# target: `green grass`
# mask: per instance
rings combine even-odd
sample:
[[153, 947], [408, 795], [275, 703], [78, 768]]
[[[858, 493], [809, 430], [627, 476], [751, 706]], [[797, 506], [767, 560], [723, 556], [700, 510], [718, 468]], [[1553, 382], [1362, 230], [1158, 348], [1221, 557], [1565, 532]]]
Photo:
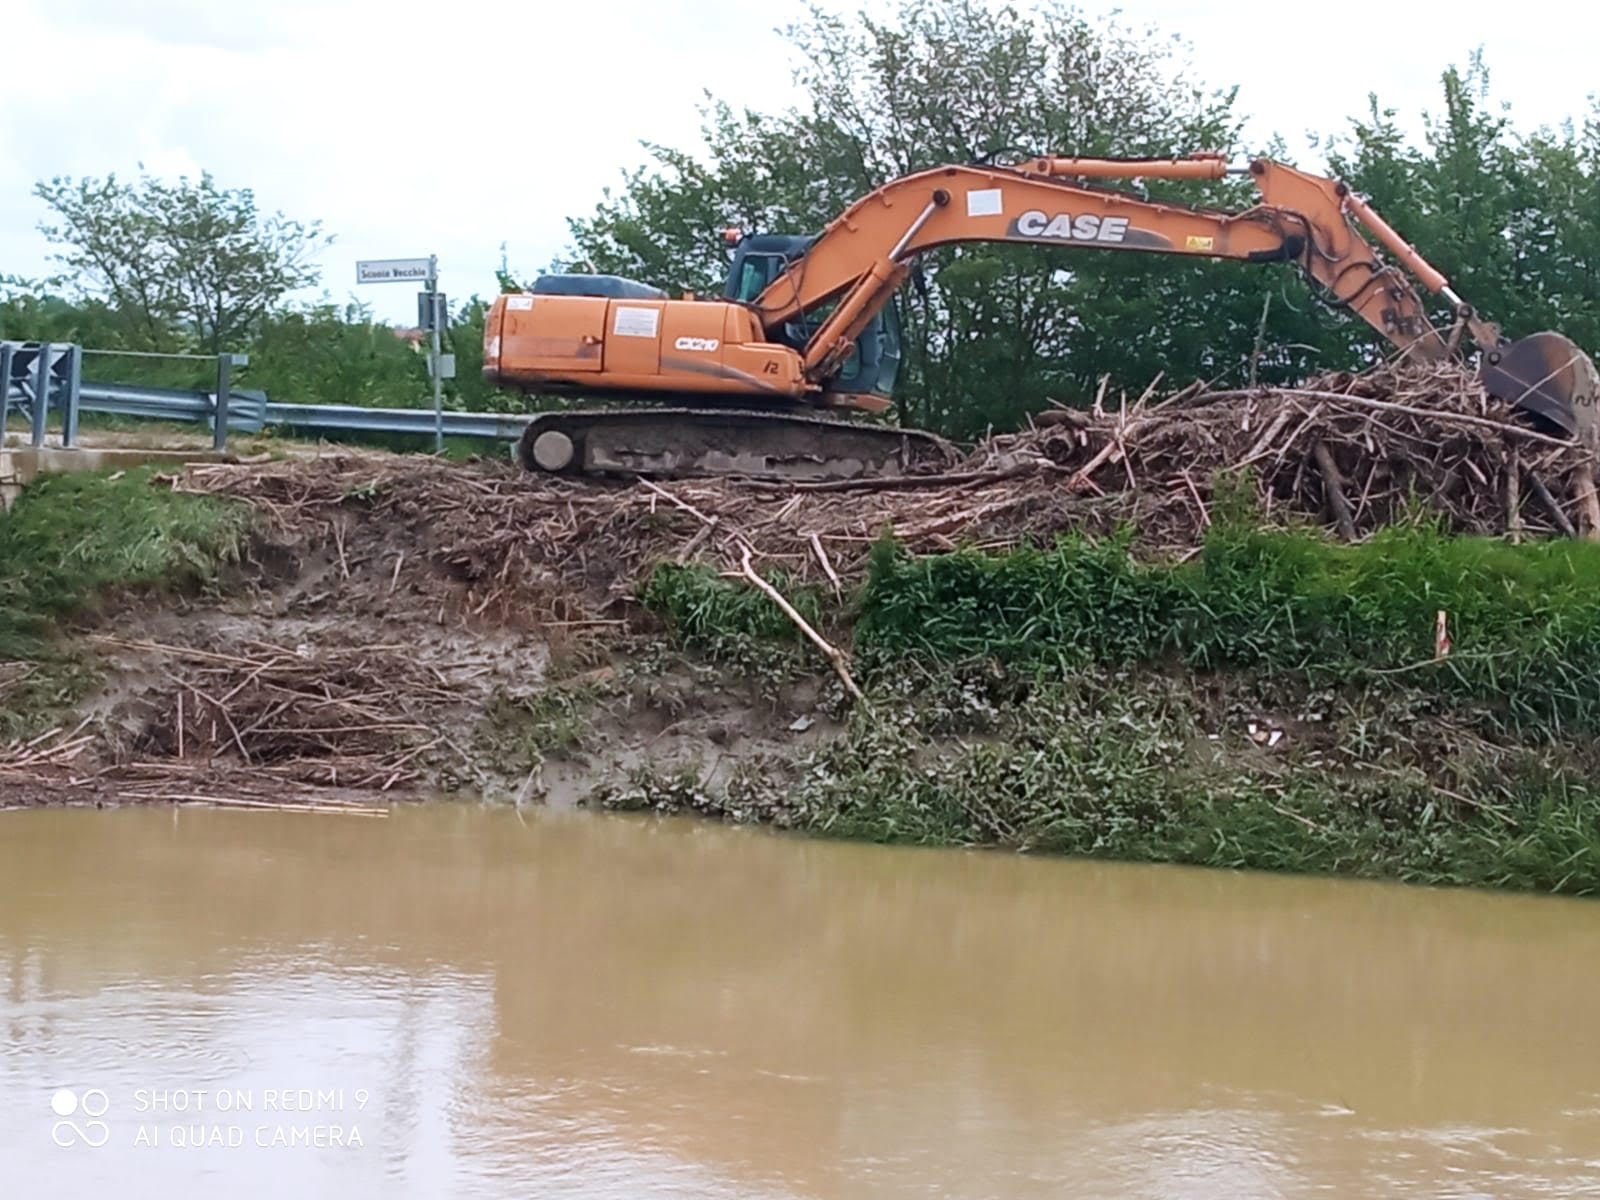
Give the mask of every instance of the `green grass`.
[[[1213, 531], [1199, 557], [1183, 564], [1138, 562], [1124, 539], [1065, 538], [1051, 548], [1024, 548], [1006, 554], [958, 553], [914, 559], [886, 547], [875, 555], [855, 642], [867, 664], [880, 668], [907, 658], [949, 663], [978, 657], [1062, 675], [1090, 665], [1155, 664], [1173, 661], [1204, 669], [1248, 669], [1328, 681], [1404, 673], [1407, 683], [1493, 708], [1494, 719], [1510, 729], [1556, 734], [1565, 729], [1600, 730], [1600, 545], [1565, 540], [1515, 546], [1491, 539], [1452, 537], [1426, 526], [1391, 527], [1363, 545], [1338, 545], [1314, 534], [1224, 527]], [[1454, 652], [1434, 661], [1435, 615], [1447, 612]]]
[[595, 709], [601, 699], [601, 687], [581, 681], [555, 681], [531, 693], [512, 694], [502, 687], [496, 689], [487, 702], [475, 739], [476, 745], [500, 770], [523, 776], [553, 755], [580, 750], [592, 727]]
[[1528, 752], [1481, 764], [1472, 802], [1461, 803], [1440, 791], [1415, 762], [1311, 762], [1292, 753], [1279, 762], [1252, 754], [1237, 730], [1210, 742], [1192, 704], [1162, 689], [1103, 679], [1039, 693], [1025, 708], [1007, 712], [990, 738], [931, 741], [916, 722], [867, 721], [802, 765], [788, 799], [804, 828], [836, 836], [924, 844], [991, 844], [1075, 856], [1392, 878], [1411, 882], [1506, 887], [1584, 894], [1600, 891], [1600, 794], [1576, 768], [1549, 766]]
[[85, 658], [71, 642], [58, 636], [62, 620], [89, 609], [111, 592], [131, 589], [192, 590], [213, 580], [224, 565], [235, 560], [250, 519], [248, 510], [234, 502], [177, 493], [151, 483], [152, 467], [128, 471], [120, 477], [75, 473], [44, 476], [24, 489], [10, 514], [0, 517], [0, 659], [33, 664], [22, 683], [8, 689], [0, 715], [0, 734], [14, 736], [38, 725], [48, 711], [72, 703], [93, 676]]
[[[911, 557], [889, 541], [876, 546], [867, 579], [848, 607], [835, 607], [819, 592], [775, 580], [812, 623], [853, 620], [853, 650], [865, 677], [894, 676], [907, 660], [947, 664], [984, 660], [1059, 678], [1091, 666], [1180, 665], [1211, 671], [1242, 669], [1317, 682], [1393, 678], [1480, 709], [1486, 721], [1515, 733], [1547, 736], [1600, 731], [1600, 544], [1565, 540], [1515, 546], [1490, 538], [1451, 537], [1426, 524], [1390, 527], [1362, 545], [1336, 544], [1314, 532], [1266, 530], [1230, 522], [1213, 529], [1199, 555], [1185, 562], [1143, 562], [1132, 553], [1132, 535], [1103, 539], [1069, 535], [1051, 546]], [[662, 615], [684, 643], [725, 662], [756, 661], [762, 644], [806, 651], [794, 627], [769, 600], [739, 580], [724, 579], [706, 567], [661, 565], [641, 594], [645, 604]], [[1454, 648], [1444, 659], [1434, 658], [1435, 619], [1445, 611]]]
[[1095, 669], [1043, 686], [1001, 673], [908, 673], [875, 691], [871, 713], [859, 712], [846, 733], [804, 753], [746, 763], [724, 793], [708, 792], [694, 768], [666, 775], [645, 770], [590, 799], [608, 808], [692, 812], [795, 829], [818, 835], [893, 844], [991, 846], [1072, 856], [1396, 879], [1414, 883], [1490, 887], [1589, 895], [1600, 893], [1600, 791], [1591, 782], [1594, 763], [1580, 756], [1456, 742], [1447, 726], [1419, 732], [1428, 698], [1405, 697], [1377, 744], [1358, 744], [1355, 731], [1373, 716], [1373, 697], [1360, 689], [1297, 697], [1320, 708], [1326, 723], [1311, 733], [1299, 725], [1270, 753], [1250, 738], [1242, 714], [1283, 699], [1244, 675], [1213, 678]]
[[[1592, 894], [1600, 891], [1600, 544], [1562, 540], [1515, 546], [1493, 539], [1452, 537], [1423, 522], [1389, 528], [1362, 545], [1335, 544], [1314, 531], [1265, 530], [1224, 518], [1190, 560], [1146, 562], [1133, 553], [1132, 538], [1065, 537], [1051, 546], [913, 557], [889, 540], [876, 546], [867, 579], [846, 607], [808, 593], [811, 615], [852, 623], [854, 663], [872, 702], [844, 735], [802, 756], [749, 766], [720, 797], [673, 778], [642, 778], [601, 804], [710, 812], [851, 838], [929, 844], [995, 844], [1041, 852]], [[727, 648], [765, 639], [792, 646], [793, 632], [755, 591], [706, 570], [662, 569], [644, 596], [688, 643], [737, 663]], [[1268, 753], [1245, 733], [1254, 716], [1287, 730], [1287, 741]], [[1453, 652], [1435, 659], [1435, 615], [1448, 613]]]
[[[806, 638], [773, 601], [743, 580], [726, 579], [704, 564], [680, 565], [663, 562], [655, 567], [639, 594], [643, 604], [663, 617], [684, 646], [771, 683], [780, 683], [823, 661]], [[810, 586], [797, 586], [783, 571], [768, 571], [764, 575], [816, 629], [824, 625], [827, 609], [823, 593]]]

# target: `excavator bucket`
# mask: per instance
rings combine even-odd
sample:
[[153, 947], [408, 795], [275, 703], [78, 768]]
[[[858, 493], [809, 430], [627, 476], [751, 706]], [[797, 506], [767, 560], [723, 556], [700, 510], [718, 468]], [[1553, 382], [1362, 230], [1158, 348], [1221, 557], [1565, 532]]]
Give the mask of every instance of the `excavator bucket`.
[[1542, 426], [1600, 447], [1600, 376], [1593, 361], [1573, 341], [1555, 332], [1540, 332], [1495, 348], [1485, 354], [1479, 374], [1487, 391], [1533, 417]]

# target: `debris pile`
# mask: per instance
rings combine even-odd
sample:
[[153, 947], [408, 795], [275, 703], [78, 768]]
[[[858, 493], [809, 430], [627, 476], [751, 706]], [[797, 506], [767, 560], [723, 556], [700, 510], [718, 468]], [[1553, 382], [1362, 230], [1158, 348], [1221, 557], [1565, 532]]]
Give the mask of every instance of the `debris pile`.
[[[788, 603], [780, 577], [844, 595], [864, 571], [873, 543], [888, 531], [911, 550], [931, 554], [967, 546], [996, 550], [1077, 530], [1098, 536], [1131, 525], [1139, 554], [1190, 555], [1216, 517], [1220, 472], [1245, 468], [1266, 524], [1310, 523], [1352, 540], [1420, 511], [1454, 531], [1512, 538], [1600, 536], [1593, 449], [1528, 428], [1453, 365], [1325, 375], [1298, 387], [1207, 392], [1199, 386], [1041, 413], [1029, 429], [988, 439], [957, 465], [932, 475], [797, 484], [734, 480], [587, 480], [527, 474], [507, 460], [460, 463], [339, 447], [314, 458], [196, 466], [158, 480], [174, 490], [239, 498], [261, 514], [233, 600], [131, 640], [107, 638], [124, 675], [93, 736], [83, 726], [0, 748], [0, 795], [231, 804], [253, 808], [323, 805], [338, 811], [446, 779], [485, 784], [470, 733], [494, 698], [540, 678], [549, 644], [637, 621], [633, 598], [655, 562], [703, 562], [766, 593], [829, 659], [847, 690], [857, 692], [844, 653]], [[0, 699], [23, 683], [31, 666], [0, 664]]]
[[1143, 553], [1184, 553], [1197, 545], [1212, 519], [1213, 483], [1222, 468], [1249, 469], [1266, 523], [1311, 522], [1355, 540], [1414, 511], [1432, 513], [1454, 532], [1524, 537], [1589, 535], [1600, 529], [1591, 449], [1535, 430], [1515, 419], [1460, 366], [1442, 365], [1326, 375], [1299, 387], [1207, 392], [1196, 385], [1159, 399], [1152, 388], [1131, 402], [1043, 413], [1027, 431], [990, 438], [954, 471], [890, 479], [781, 484], [734, 480], [588, 481], [526, 475], [509, 463], [456, 464], [357, 451], [276, 463], [198, 466], [171, 481], [176, 488], [245, 498], [265, 512], [273, 533], [288, 544], [325, 549], [343, 577], [370, 575], [386, 606], [413, 602], [441, 620], [447, 612], [558, 629], [610, 624], [651, 563], [702, 557], [735, 571], [747, 552], [756, 565], [831, 587], [862, 570], [872, 543], [887, 530], [914, 551], [939, 552], [962, 545], [999, 549], [1077, 529], [1101, 535], [1129, 523]]
[[52, 728], [31, 739], [0, 743], [0, 804], [5, 801], [5, 786], [23, 780], [48, 779], [67, 776], [73, 764], [96, 739], [94, 732], [84, 732], [90, 723], [86, 718], [74, 729]]
[[101, 638], [100, 642], [161, 656], [167, 679], [138, 700], [142, 719], [131, 752], [135, 761], [167, 760], [207, 767], [218, 762], [245, 767], [258, 779], [384, 791], [419, 778], [418, 759], [450, 740], [429, 708], [456, 703], [460, 694], [441, 673], [415, 660], [406, 644], [284, 647], [253, 641], [230, 652]]
[[1069, 486], [1119, 498], [1119, 515], [1136, 526], [1141, 540], [1174, 547], [1193, 543], [1209, 520], [1209, 482], [1218, 470], [1248, 468], [1255, 476], [1263, 518], [1300, 518], [1324, 523], [1351, 540], [1419, 511], [1434, 515], [1455, 533], [1567, 536], [1600, 528], [1591, 448], [1529, 428], [1483, 390], [1472, 374], [1456, 364], [1331, 373], [1296, 387], [1207, 393], [1194, 387], [1152, 404], [1148, 395], [1114, 412], [1048, 412], [1026, 433], [995, 439], [980, 452], [987, 459], [1041, 455], [1070, 473]]

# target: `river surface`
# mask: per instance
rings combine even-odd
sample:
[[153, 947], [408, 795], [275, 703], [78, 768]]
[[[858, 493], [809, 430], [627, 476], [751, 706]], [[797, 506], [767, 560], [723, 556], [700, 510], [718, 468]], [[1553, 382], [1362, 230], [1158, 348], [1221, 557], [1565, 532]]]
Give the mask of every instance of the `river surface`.
[[397, 809], [389, 819], [200, 810], [34, 811], [0, 815], [0, 1196], [173, 1197], [1003, 1197], [1600, 1196], [1600, 904], [1345, 882], [827, 843], [703, 823], [441, 805]]

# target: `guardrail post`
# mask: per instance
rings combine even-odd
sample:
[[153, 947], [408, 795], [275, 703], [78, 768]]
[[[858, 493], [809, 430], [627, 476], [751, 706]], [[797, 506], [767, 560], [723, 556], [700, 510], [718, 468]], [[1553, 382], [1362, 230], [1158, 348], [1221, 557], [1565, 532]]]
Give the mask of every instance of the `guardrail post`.
[[36, 448], [42, 447], [45, 439], [50, 389], [50, 360], [52, 349], [51, 343], [45, 342], [40, 344], [35, 366], [32, 417], [31, 444]]
[[216, 398], [214, 414], [214, 436], [213, 445], [215, 450], [222, 451], [226, 446], [229, 410], [229, 398], [233, 358], [231, 354], [225, 353], [217, 355]]
[[63, 445], [69, 448], [76, 447], [78, 430], [82, 356], [82, 345], [74, 344], [67, 348], [66, 377], [63, 383], [62, 398], [63, 424]]
[[13, 348], [8, 344], [0, 344], [0, 445], [4, 445], [9, 416], [9, 410]]

